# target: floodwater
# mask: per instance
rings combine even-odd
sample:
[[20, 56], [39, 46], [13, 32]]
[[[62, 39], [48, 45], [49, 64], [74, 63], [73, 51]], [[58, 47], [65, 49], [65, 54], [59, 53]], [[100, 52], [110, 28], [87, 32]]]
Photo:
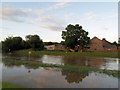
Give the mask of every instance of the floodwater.
[[[31, 88], [118, 88], [118, 78], [106, 74], [95, 72], [91, 72], [83, 74], [81, 74], [74, 72], [70, 72], [59, 69], [53, 68], [49, 68], [37, 67], [35, 68], [31, 66], [19, 65], [11, 65], [9, 64], [11, 63], [2, 61], [1, 63], [0, 61], [0, 65], [2, 65], [2, 79], [4, 82], [8, 82], [14, 84], [24, 87]], [[119, 59], [117, 58], [103, 58], [87, 57], [63, 56], [55, 56], [45, 55], [37, 57], [24, 56], [8, 55], [3, 55], [3, 59], [5, 58], [15, 60], [24, 60], [37, 61], [41, 63], [53, 64], [66, 65], [83, 66], [96, 67], [94, 68], [113, 70], [118, 70]]]

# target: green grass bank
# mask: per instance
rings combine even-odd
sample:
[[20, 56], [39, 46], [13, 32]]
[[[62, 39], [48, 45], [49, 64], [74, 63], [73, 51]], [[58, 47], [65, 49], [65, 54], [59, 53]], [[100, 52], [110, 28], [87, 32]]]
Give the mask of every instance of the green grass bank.
[[61, 56], [65, 55], [63, 56], [82, 56], [95, 57], [109, 57], [118, 58], [119, 54], [118, 56], [118, 52], [67, 52], [67, 53], [64, 51], [39, 51], [25, 50], [21, 50], [17, 51], [12, 52], [19, 55], [28, 55], [28, 52], [31, 51], [31, 56], [33, 56], [38, 55], [36, 56], [41, 55], [56, 55], [57, 57], [57, 55]]
[[11, 84], [6, 82], [2, 82], [2, 88], [23, 88], [19, 86], [18, 86], [14, 84]]

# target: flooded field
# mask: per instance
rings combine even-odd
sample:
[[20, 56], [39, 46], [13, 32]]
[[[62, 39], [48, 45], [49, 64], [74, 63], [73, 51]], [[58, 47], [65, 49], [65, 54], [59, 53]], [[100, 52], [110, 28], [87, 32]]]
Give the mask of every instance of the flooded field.
[[[67, 87], [74, 88], [118, 88], [118, 78], [113, 76], [101, 73], [95, 72], [91, 72], [82, 74], [75, 72], [63, 71], [65, 70], [54, 68], [49, 68], [39, 67], [35, 68], [31, 66], [22, 65], [14, 65], [6, 64], [10, 62], [6, 62], [2, 61], [4, 62], [0, 62], [0, 65], [2, 65], [2, 79], [4, 82], [8, 82], [14, 84], [24, 87], [31, 88], [69, 88]], [[3, 59], [21, 60], [38, 61], [41, 63], [50, 64], [68, 65], [81, 66], [87, 66], [96, 68], [101, 69], [114, 70], [118, 70], [119, 59], [117, 58], [104, 58], [86, 57], [77, 57], [57, 56], [53, 56], [45, 55], [37, 57], [23, 56], [7, 55], [3, 55]]]

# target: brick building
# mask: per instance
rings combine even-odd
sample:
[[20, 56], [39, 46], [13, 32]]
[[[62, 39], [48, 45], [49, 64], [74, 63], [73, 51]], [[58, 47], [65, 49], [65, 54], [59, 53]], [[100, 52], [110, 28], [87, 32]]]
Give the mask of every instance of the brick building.
[[64, 46], [62, 45], [48, 45], [47, 48], [47, 50], [66, 50]]
[[90, 40], [90, 44], [88, 45], [89, 49], [86, 49], [86, 51], [90, 51], [103, 52], [117, 52], [118, 51], [116, 46], [111, 44], [111, 43], [104, 39], [102, 40], [98, 39], [100, 38], [95, 37]]

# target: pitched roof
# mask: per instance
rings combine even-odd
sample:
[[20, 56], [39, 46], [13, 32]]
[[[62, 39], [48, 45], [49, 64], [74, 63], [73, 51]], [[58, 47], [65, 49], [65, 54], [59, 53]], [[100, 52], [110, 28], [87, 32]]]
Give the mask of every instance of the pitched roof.
[[90, 40], [96, 39], [101, 40], [97, 37], [95, 36]]

